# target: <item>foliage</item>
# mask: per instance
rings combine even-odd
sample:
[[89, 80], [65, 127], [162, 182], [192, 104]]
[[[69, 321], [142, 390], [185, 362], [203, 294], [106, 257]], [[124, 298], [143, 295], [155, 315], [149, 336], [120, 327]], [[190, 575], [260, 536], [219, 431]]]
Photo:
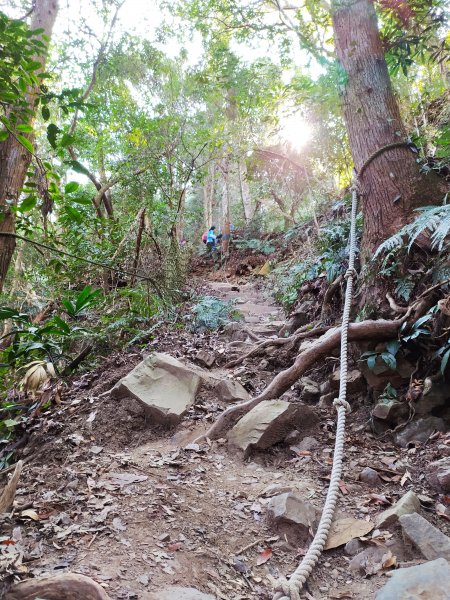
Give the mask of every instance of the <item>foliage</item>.
[[67, 313], [70, 317], [75, 318], [82, 314], [84, 310], [92, 306], [96, 303], [101, 292], [101, 290], [92, 291], [91, 286], [87, 286], [78, 294], [77, 294], [74, 300], [64, 299], [61, 301]]
[[241, 249], [251, 249], [264, 254], [270, 254], [275, 253], [276, 247], [268, 241], [259, 239], [237, 239], [233, 241], [233, 245]]
[[367, 365], [370, 370], [374, 370], [377, 364], [377, 360], [381, 360], [391, 370], [395, 370], [397, 366], [396, 356], [400, 347], [400, 342], [397, 340], [393, 340], [385, 344], [385, 349], [379, 350], [372, 350], [365, 352], [361, 355], [361, 360], [365, 359], [367, 361]]
[[232, 301], [223, 301], [213, 297], [208, 296], [204, 296], [195, 304], [191, 307], [190, 311], [192, 315], [187, 317], [189, 320], [192, 319], [191, 326], [193, 330], [216, 330], [222, 327], [231, 321], [239, 317], [239, 313], [235, 308], [235, 303]]

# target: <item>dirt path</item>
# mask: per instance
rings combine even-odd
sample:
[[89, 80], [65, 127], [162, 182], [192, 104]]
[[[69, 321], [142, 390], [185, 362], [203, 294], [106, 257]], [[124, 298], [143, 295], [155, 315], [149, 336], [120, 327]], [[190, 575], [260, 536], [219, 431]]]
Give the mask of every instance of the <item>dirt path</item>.
[[[269, 526], [265, 517], [265, 507], [271, 494], [297, 489], [305, 499], [321, 508], [330, 468], [334, 426], [332, 413], [326, 408], [317, 408], [321, 421], [314, 435], [319, 443], [316, 450], [296, 453], [285, 444], [255, 455], [248, 461], [229, 454], [225, 440], [220, 440], [203, 449], [190, 442], [208, 426], [222, 408], [208, 387], [201, 392], [195, 407], [174, 431], [151, 430], [136, 405], [125, 407], [100, 394], [109, 383], [105, 370], [93, 380], [86, 379], [85, 392], [80, 382], [76, 394], [69, 395], [62, 408], [53, 415], [40, 438], [48, 443], [43, 457], [28, 467], [16, 500], [23, 507], [32, 509], [33, 513], [22, 513], [20, 530], [15, 530], [24, 551], [24, 569], [35, 575], [69, 571], [88, 575], [103, 585], [113, 600], [156, 598], [159, 591], [169, 585], [191, 586], [218, 599], [235, 600], [271, 598], [268, 576], [288, 575], [295, 567], [306, 548], [293, 546]], [[339, 549], [328, 551], [313, 574], [303, 597], [318, 600], [333, 598], [369, 598], [384, 581], [380, 578], [367, 580], [348, 571], [348, 558]], [[279, 326], [283, 315], [266, 294], [251, 283], [236, 286], [226, 283], [211, 283], [212, 293], [223, 299], [235, 299], [244, 317], [244, 324], [259, 336], [271, 335]], [[360, 518], [368, 518], [378, 507], [361, 502], [361, 484], [355, 476], [355, 469], [367, 462], [359, 437], [349, 432], [344, 486], [340, 508]], [[265, 385], [272, 374], [256, 367], [251, 371], [239, 368], [233, 372], [250, 390]], [[119, 358], [116, 365], [115, 380], [130, 370], [130, 363]], [[218, 335], [215, 348], [219, 354], [226, 348], [227, 338]], [[232, 375], [218, 366], [209, 373], [216, 378]], [[390, 453], [389, 447], [372, 448], [379, 456]], [[132, 366], [142, 358], [136, 353]]]

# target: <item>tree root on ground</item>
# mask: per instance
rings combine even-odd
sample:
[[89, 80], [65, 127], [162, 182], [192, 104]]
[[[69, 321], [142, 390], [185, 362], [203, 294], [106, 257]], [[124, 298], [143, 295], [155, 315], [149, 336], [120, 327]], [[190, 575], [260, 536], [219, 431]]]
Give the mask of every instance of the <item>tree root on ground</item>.
[[261, 342], [244, 355], [234, 360], [228, 362], [225, 366], [225, 368], [232, 368], [242, 363], [246, 359], [251, 357], [260, 355], [262, 351], [272, 346], [285, 346], [289, 344], [293, 349], [299, 341], [326, 333], [332, 326], [322, 327], [318, 327], [315, 329], [311, 329], [308, 331], [303, 331], [309, 326], [304, 326], [288, 337], [282, 337], [266, 339]]
[[63, 574], [65, 575], [46, 577], [39, 579], [32, 579], [24, 581], [12, 586], [5, 596], [5, 600], [34, 600], [39, 597], [48, 600], [110, 600], [109, 597], [101, 586], [91, 579], [82, 575], [76, 574]]
[[[339, 345], [341, 336], [341, 326], [332, 328], [320, 338], [313, 343], [311, 347], [299, 354], [291, 367], [280, 372], [260, 395], [252, 399], [226, 409], [209, 429], [195, 440], [196, 444], [207, 438], [216, 439], [226, 430], [230, 428], [236, 421], [264, 400], [269, 400], [278, 398], [292, 386], [316, 361], [325, 356]], [[404, 320], [368, 320], [357, 323], [350, 324], [348, 335], [348, 341], [386, 340], [396, 336]]]

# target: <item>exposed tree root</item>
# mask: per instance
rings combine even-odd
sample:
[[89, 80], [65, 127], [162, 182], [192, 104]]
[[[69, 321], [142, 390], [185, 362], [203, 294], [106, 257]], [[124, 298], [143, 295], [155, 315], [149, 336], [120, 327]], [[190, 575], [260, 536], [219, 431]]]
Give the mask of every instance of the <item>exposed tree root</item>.
[[[224, 411], [213, 425], [202, 435], [195, 440], [196, 444], [206, 438], [216, 439], [226, 430], [230, 428], [238, 419], [248, 412], [262, 401], [278, 398], [292, 386], [315, 362], [329, 353], [339, 345], [341, 336], [341, 327], [333, 327], [310, 347], [299, 355], [291, 367], [280, 372], [260, 395], [248, 401], [231, 407]], [[367, 320], [349, 326], [348, 341], [384, 340], [395, 337], [404, 320]]]
[[40, 579], [32, 579], [21, 582], [15, 585], [6, 593], [5, 600], [33, 600], [40, 598], [47, 600], [109, 600], [109, 597], [100, 585], [91, 579], [85, 576], [77, 574], [65, 574], [58, 576], [47, 577]]
[[225, 365], [225, 368], [232, 368], [242, 363], [246, 359], [261, 354], [264, 349], [273, 346], [285, 346], [289, 344], [293, 347], [301, 340], [320, 335], [328, 331], [332, 327], [318, 327], [318, 328], [296, 333], [288, 337], [283, 337], [266, 339], [261, 342], [244, 355], [236, 359], [229, 362]]

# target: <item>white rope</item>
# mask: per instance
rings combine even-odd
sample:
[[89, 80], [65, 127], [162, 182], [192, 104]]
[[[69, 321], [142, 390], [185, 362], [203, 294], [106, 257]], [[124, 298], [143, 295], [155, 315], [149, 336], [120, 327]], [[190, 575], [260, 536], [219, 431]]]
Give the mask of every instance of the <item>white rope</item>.
[[356, 180], [352, 187], [352, 203], [349, 248], [349, 265], [344, 277], [347, 281], [341, 331], [340, 385], [339, 396], [333, 403], [337, 410], [337, 426], [333, 462], [331, 477], [322, 515], [314, 538], [306, 554], [297, 568], [288, 580], [282, 577], [274, 582], [274, 592], [273, 600], [300, 600], [300, 591], [316, 564], [325, 546], [333, 518], [339, 491], [339, 482], [341, 478], [342, 468], [346, 413], [352, 409], [346, 399], [347, 393], [348, 353], [348, 333], [352, 300], [354, 279], [356, 275], [355, 267], [356, 241], [356, 219], [358, 196]]

